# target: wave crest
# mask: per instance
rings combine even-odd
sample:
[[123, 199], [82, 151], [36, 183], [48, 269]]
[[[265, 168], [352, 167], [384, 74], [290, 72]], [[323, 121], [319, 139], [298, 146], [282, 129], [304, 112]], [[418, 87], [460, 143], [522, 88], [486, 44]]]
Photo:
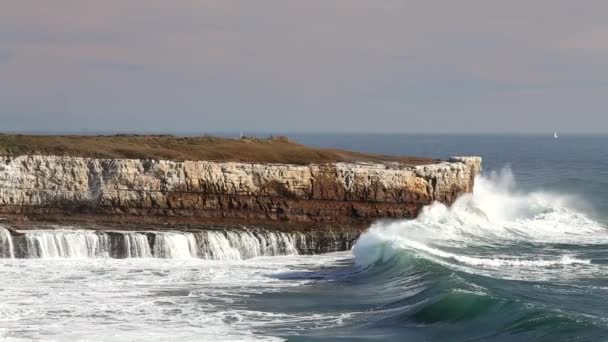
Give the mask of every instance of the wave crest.
[[397, 253], [405, 252], [443, 264], [479, 267], [552, 267], [562, 265], [590, 264], [591, 260], [570, 254], [562, 250], [555, 253], [539, 251], [534, 245], [563, 244], [590, 245], [608, 242], [607, 228], [591, 218], [582, 210], [584, 201], [573, 196], [540, 191], [534, 192], [519, 191], [513, 175], [508, 168], [499, 172], [477, 177], [473, 193], [463, 195], [450, 207], [437, 203], [424, 207], [417, 219], [388, 222], [377, 222], [360, 238], [353, 250], [357, 264], [367, 266], [390, 259]]

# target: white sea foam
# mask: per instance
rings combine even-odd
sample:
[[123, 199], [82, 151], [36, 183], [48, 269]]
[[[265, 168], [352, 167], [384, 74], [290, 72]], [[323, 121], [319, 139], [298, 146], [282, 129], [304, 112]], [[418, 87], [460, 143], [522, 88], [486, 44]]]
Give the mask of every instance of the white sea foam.
[[[487, 177], [477, 177], [474, 193], [462, 196], [450, 207], [437, 203], [425, 207], [417, 219], [375, 224], [360, 238], [354, 248], [357, 264], [369, 265], [379, 261], [387, 260], [404, 250], [449, 266], [463, 265], [485, 268], [531, 268], [590, 264], [591, 260], [568, 254], [543, 253], [538, 251], [522, 249], [526, 252], [521, 255], [511, 253], [497, 254], [507, 246], [514, 246], [513, 251], [527, 244], [566, 244], [587, 245], [608, 243], [608, 229], [578, 209], [580, 200], [569, 196], [545, 192], [524, 193], [516, 190], [514, 177], [507, 169]], [[497, 250], [494, 255], [487, 251]]]
[[283, 279], [276, 274], [317, 270], [322, 265], [326, 266], [344, 258], [344, 254], [316, 256], [290, 256], [262, 257], [241, 261], [220, 261], [191, 258], [177, 259], [153, 259], [137, 258], [117, 260], [100, 258], [70, 259], [0, 259], [0, 278], [3, 284], [0, 293], [0, 340], [17, 341], [41, 340], [48, 341], [207, 341], [279, 341], [283, 339], [270, 336], [276, 327], [287, 325], [295, 330], [308, 331], [315, 328], [322, 329], [343, 324], [348, 317], [339, 317], [332, 313], [293, 313], [278, 305], [272, 312], [258, 311], [245, 305], [252, 293], [271, 293], [307, 283], [307, 279]]

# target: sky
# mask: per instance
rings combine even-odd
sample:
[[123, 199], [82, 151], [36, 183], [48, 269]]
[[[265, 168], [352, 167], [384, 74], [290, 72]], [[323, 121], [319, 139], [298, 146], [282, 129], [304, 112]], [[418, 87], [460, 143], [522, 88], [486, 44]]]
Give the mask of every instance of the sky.
[[298, 132], [554, 132], [608, 132], [608, 0], [497, 0], [421, 1], [361, 0], [252, 1], [162, 0], [1, 0], [0, 5], [0, 131], [29, 132], [128, 132], [203, 133], [229, 131]]

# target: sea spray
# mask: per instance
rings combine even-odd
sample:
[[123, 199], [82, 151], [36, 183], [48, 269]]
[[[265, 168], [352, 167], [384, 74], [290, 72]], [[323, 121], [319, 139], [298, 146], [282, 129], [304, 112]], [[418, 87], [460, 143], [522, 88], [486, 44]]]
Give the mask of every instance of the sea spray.
[[561, 254], [547, 252], [543, 254], [533, 249], [520, 248], [519, 256], [509, 253], [508, 246], [524, 247], [528, 244], [600, 244], [608, 242], [607, 229], [576, 208], [576, 199], [570, 196], [544, 192], [525, 193], [517, 190], [513, 174], [508, 170], [485, 177], [478, 175], [473, 193], [462, 196], [450, 207], [437, 203], [425, 207], [417, 219], [374, 224], [359, 240], [353, 249], [357, 264], [364, 266], [386, 261], [401, 253], [408, 253], [415, 257], [424, 258], [455, 269], [476, 272], [474, 268], [518, 268], [551, 267], [563, 265], [590, 264], [591, 260], [567, 253]]

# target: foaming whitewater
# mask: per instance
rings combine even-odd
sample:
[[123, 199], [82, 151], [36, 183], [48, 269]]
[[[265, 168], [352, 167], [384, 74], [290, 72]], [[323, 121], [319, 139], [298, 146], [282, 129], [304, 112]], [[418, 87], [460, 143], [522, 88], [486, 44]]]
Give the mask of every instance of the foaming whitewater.
[[198, 256], [197, 242], [193, 234], [189, 233], [162, 233], [156, 235], [156, 240], [154, 246], [154, 255], [161, 258], [190, 258]]
[[[85, 256], [88, 257], [108, 257], [113, 254], [119, 256], [120, 247], [124, 248], [124, 256], [127, 258], [148, 258], [153, 256], [148, 237], [147, 235], [139, 233], [128, 233], [122, 234], [123, 242], [123, 246], [119, 244], [109, 245], [105, 242], [111, 240], [110, 235], [106, 233], [97, 233], [102, 236], [101, 240], [103, 244], [100, 248], [105, 251], [101, 255], [94, 253]], [[65, 255], [62, 257], [72, 257], [72, 255]], [[113, 253], [113, 247], [118, 249]], [[91, 245], [95, 246], [94, 241], [94, 238]]]
[[15, 231], [13, 235], [8, 229], [0, 227], [0, 257], [5, 258], [158, 258], [174, 259], [195, 258], [217, 260], [242, 260], [262, 256], [297, 255], [300, 249], [305, 252], [316, 247], [314, 239], [307, 239], [302, 233], [289, 233], [258, 230], [213, 230], [193, 232], [158, 232], [154, 231], [146, 232], [97, 231], [63, 227], [52, 229]]
[[549, 191], [526, 191], [519, 189], [511, 172], [507, 169], [500, 172], [477, 177], [474, 192], [462, 196], [450, 207], [437, 203], [424, 207], [416, 219], [374, 223], [359, 239], [353, 249], [356, 272], [349, 276], [349, 283], [360, 284], [361, 290], [374, 295], [358, 299], [375, 304], [374, 314], [364, 318], [367, 326], [377, 326], [380, 332], [387, 327], [409, 327], [395, 333], [394, 337], [406, 336], [413, 340], [553, 340], [579, 338], [602, 341], [608, 334], [607, 308], [608, 291], [608, 226], [593, 217], [591, 207], [580, 197]]
[[[0, 222], [0, 302], [0, 341], [287, 341], [604, 341], [608, 340], [608, 137], [553, 137], [439, 136], [427, 138], [416, 135], [406, 140], [383, 137], [349, 139], [347, 145], [369, 144], [369, 148], [388, 153], [418, 154], [426, 150], [448, 155], [463, 151], [485, 155], [486, 170], [515, 161], [518, 181], [507, 171], [478, 178], [473, 193], [462, 197], [451, 208], [436, 203], [424, 209], [416, 220], [375, 223], [356, 245], [354, 252], [309, 254], [350, 249], [351, 238], [343, 245], [316, 236], [263, 231], [254, 229], [195, 231], [114, 231], [94, 232], [76, 227], [54, 227], [44, 230], [21, 230], [6, 221]], [[401, 146], [396, 151], [385, 146]]]
[[0, 292], [0, 340], [115, 341], [145, 341], [257, 340], [282, 341], [263, 330], [287, 322], [303, 328], [330, 327], [340, 324], [341, 315], [274, 312], [245, 308], [246, 300], [254, 294], [270, 294], [309, 283], [310, 279], [283, 278], [274, 274], [291, 273], [330, 265], [342, 256], [329, 255], [321, 256], [299, 255], [343, 246], [346, 236], [329, 232], [317, 233], [281, 232], [247, 228], [192, 231], [131, 231], [89, 230], [65, 226], [57, 226], [44, 229], [11, 229], [0, 227], [0, 278], [4, 282]]
[[103, 256], [107, 255], [109, 249], [108, 238], [104, 235], [98, 235], [93, 232], [79, 231], [74, 232], [70, 231], [56, 231], [52, 232], [46, 231], [37, 231], [25, 234], [27, 252], [31, 257], [40, 258], [75, 257], [75, 258]]
[[[363, 267], [390, 260], [397, 254], [404, 253], [417, 258], [424, 258], [455, 269], [477, 273], [476, 267], [502, 269], [502, 275], [510, 277], [526, 277], [528, 273], [520, 272], [523, 267], [550, 267], [562, 265], [591, 264], [591, 259], [578, 256], [576, 251], [570, 251], [566, 248], [556, 249], [546, 245], [598, 245], [608, 243], [608, 231], [606, 227], [586, 214], [584, 201], [571, 196], [547, 192], [518, 192], [512, 172], [506, 169], [487, 177], [477, 176], [473, 193], [462, 196], [450, 208], [438, 202], [426, 207], [415, 220], [376, 223], [360, 238], [354, 248], [356, 262]], [[538, 244], [550, 248], [538, 249]]]

